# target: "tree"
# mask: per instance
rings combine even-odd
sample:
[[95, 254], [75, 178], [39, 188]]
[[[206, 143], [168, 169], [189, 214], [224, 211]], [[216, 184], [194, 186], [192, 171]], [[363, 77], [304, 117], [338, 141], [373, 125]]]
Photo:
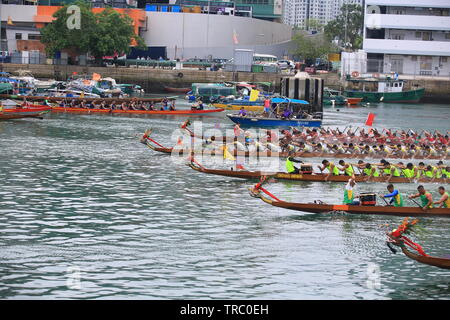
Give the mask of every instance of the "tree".
[[120, 14], [112, 9], [108, 8], [97, 14], [93, 13], [88, 3], [81, 1], [73, 3], [80, 8], [80, 28], [68, 29], [67, 22], [71, 15], [67, 13], [68, 4], [54, 13], [55, 20], [41, 29], [41, 33], [42, 37], [41, 42], [46, 45], [46, 51], [49, 56], [53, 56], [57, 51], [66, 50], [70, 50], [79, 54], [91, 54], [98, 62], [103, 56], [127, 53], [130, 51], [130, 44], [133, 39], [140, 49], [145, 47], [144, 39], [134, 33], [134, 29], [132, 23], [132, 19], [125, 15]]
[[319, 32], [323, 30], [324, 25], [319, 22], [319, 20], [312, 18], [305, 20], [305, 24], [306, 30], [310, 30], [319, 31]]
[[341, 12], [335, 19], [331, 21], [325, 26], [324, 30], [325, 36], [330, 40], [339, 39], [345, 49], [346, 48], [350, 47], [354, 49], [358, 49], [361, 48], [362, 41], [363, 15], [362, 8], [360, 5], [352, 4], [344, 4], [341, 8]]
[[304, 59], [309, 59], [324, 58], [327, 54], [335, 52], [337, 48], [323, 35], [321, 34], [310, 36], [305, 36], [305, 34], [296, 34], [293, 38], [296, 47], [292, 53], [301, 57]]

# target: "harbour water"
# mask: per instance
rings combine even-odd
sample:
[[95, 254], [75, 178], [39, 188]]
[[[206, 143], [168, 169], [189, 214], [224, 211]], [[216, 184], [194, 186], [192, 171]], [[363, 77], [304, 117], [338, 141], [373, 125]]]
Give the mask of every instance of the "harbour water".
[[[42, 120], [21, 120], [0, 122], [0, 299], [324, 299], [450, 299], [450, 272], [414, 262], [400, 253], [392, 254], [385, 244], [386, 224], [391, 230], [404, 219], [397, 217], [309, 214], [273, 207], [247, 194], [252, 182], [198, 173], [183, 164], [172, 163], [167, 155], [158, 154], [140, 144], [136, 136], [152, 126], [155, 140], [168, 144], [167, 139], [185, 117], [133, 117], [100, 115], [49, 114]], [[374, 125], [378, 127], [450, 130], [450, 105], [395, 105], [381, 104], [363, 108], [325, 109], [325, 126], [363, 125], [369, 111], [377, 114]], [[331, 203], [341, 203], [343, 195], [343, 183], [277, 182], [266, 186], [272, 193], [287, 201], [310, 201], [319, 199]], [[450, 220], [442, 218], [423, 218], [421, 224], [428, 232], [414, 238], [430, 255], [443, 256], [450, 254]], [[201, 118], [206, 128], [232, 128], [232, 124], [223, 113]], [[357, 185], [357, 192], [386, 192], [385, 184], [362, 184]], [[415, 192], [416, 184], [397, 185], [405, 195]], [[438, 184], [424, 184], [437, 197]], [[186, 103], [181, 99], [178, 104], [181, 109]], [[316, 165], [322, 159], [311, 159]]]

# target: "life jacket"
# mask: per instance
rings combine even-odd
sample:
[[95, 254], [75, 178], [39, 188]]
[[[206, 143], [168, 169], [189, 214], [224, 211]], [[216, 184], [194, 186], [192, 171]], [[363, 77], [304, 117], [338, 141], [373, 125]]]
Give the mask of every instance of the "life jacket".
[[429, 178], [433, 178], [434, 176], [434, 171], [432, 168], [431, 170], [427, 170], [424, 172], [425, 176]]
[[414, 178], [414, 168], [412, 169], [406, 169], [408, 168], [404, 169], [403, 168], [402, 172], [406, 178]]
[[291, 173], [295, 171], [295, 167], [292, 161], [289, 160], [289, 156], [286, 160], [286, 169], [288, 173]]
[[389, 172], [393, 171], [392, 170], [393, 167], [394, 169], [394, 171], [393, 176], [396, 177], [400, 177], [400, 173], [396, 166], [391, 165], [389, 168]]
[[330, 174], [332, 172], [332, 174], [335, 175], [339, 175], [339, 169], [335, 166], [334, 165], [333, 169], [331, 172], [331, 169], [330, 170], [332, 164], [334, 163], [332, 162], [331, 161], [327, 167], [325, 167], [329, 170]]
[[[379, 172], [376, 168], [372, 167], [370, 169], [366, 168], [363, 170], [366, 175], [368, 176], [379, 177], [380, 173]], [[373, 173], [372, 174], [372, 169], [374, 169]]]
[[345, 167], [345, 171], [344, 169], [346, 175], [351, 176], [354, 174], [354, 170], [352, 166], [350, 164], [346, 169]]

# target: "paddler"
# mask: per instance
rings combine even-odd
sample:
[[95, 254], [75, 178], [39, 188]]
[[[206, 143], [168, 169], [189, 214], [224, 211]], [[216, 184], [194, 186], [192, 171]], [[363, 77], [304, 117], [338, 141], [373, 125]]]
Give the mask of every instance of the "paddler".
[[403, 207], [403, 198], [402, 196], [396, 188], [395, 190], [393, 184], [389, 184], [387, 187], [387, 189], [389, 192], [389, 194], [384, 195], [380, 195], [380, 197], [385, 198], [391, 198], [389, 205], [393, 205], [395, 207]]
[[417, 189], [418, 191], [418, 193], [411, 195], [407, 198], [412, 199], [419, 197], [420, 197], [421, 203], [421, 208], [425, 211], [429, 208], [433, 208], [433, 201], [431, 193], [427, 192], [423, 186], [421, 185], [419, 185]]
[[436, 170], [438, 170], [434, 167], [430, 165], [428, 165], [425, 170], [424, 173], [424, 174], [427, 178], [434, 179], [436, 176]]
[[413, 163], [408, 163], [405, 168], [402, 169], [402, 172], [405, 177], [409, 179], [413, 179], [414, 178], [416, 173], [416, 169]]
[[287, 172], [287, 173], [292, 174], [298, 174], [300, 173], [300, 169], [296, 167], [295, 167], [294, 163], [303, 163], [303, 161], [295, 159], [294, 156], [294, 152], [290, 151], [289, 154], [288, 158], [286, 160], [286, 164], [285, 164]]
[[440, 200], [433, 203], [439, 208], [450, 208], [450, 197], [448, 193], [443, 186], [438, 187], [438, 191], [441, 196]]
[[354, 187], [356, 184], [354, 177], [354, 176], [350, 178], [344, 189], [344, 197], [343, 204], [348, 205], [359, 205], [360, 203], [359, 201], [355, 201], [354, 199], [359, 197], [360, 196], [355, 196], [354, 191]]
[[318, 166], [318, 167], [322, 173], [326, 168], [329, 172], [325, 178], [325, 180], [326, 182], [331, 175], [338, 176], [339, 174], [339, 169], [335, 166], [333, 162], [329, 162], [328, 160], [323, 160], [322, 162], [322, 166]]
[[340, 160], [339, 163], [339, 165], [342, 167], [338, 167], [339, 171], [345, 172], [343, 173], [348, 176], [353, 176], [354, 174], [354, 170], [352, 165], [348, 163], [347, 164], [344, 160]]

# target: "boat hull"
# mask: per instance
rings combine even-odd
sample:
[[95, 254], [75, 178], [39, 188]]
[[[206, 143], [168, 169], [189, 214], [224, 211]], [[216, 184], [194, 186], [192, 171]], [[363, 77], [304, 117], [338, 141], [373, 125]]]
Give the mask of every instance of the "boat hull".
[[236, 115], [227, 114], [227, 117], [234, 122], [238, 124], [242, 127], [303, 127], [320, 127], [323, 122], [320, 120], [315, 120], [293, 119], [289, 120], [265, 118], [251, 117], [249, 116], [243, 117]]
[[[292, 174], [281, 172], [272, 172], [250, 171], [241, 170], [239, 171], [226, 170], [208, 169], [197, 166], [191, 163], [190, 167], [196, 171], [208, 174], [224, 176], [245, 179], [253, 179], [258, 180], [264, 176], [270, 176], [276, 179], [283, 180], [319, 182], [348, 182], [349, 176], [344, 175], [332, 176], [326, 178], [327, 174]], [[411, 183], [415, 183], [419, 182], [424, 183], [430, 182], [431, 183], [450, 183], [450, 179], [445, 178], [435, 179], [428, 178], [426, 177], [414, 180], [402, 177], [393, 177], [389, 179], [386, 177], [370, 177], [359, 175], [355, 175], [355, 182], [368, 182]]]
[[242, 108], [247, 111], [256, 112], [263, 112], [264, 108], [263, 103], [255, 104], [229, 104], [217, 103], [213, 103], [212, 106], [216, 108], [221, 108], [221, 109], [238, 111]]
[[411, 216], [426, 217], [443, 217], [450, 218], [450, 208], [438, 208], [428, 209], [426, 212], [419, 207], [404, 207], [382, 206], [345, 205], [315, 204], [317, 203], [297, 203], [281, 201], [277, 201], [261, 196], [260, 197], [263, 201], [273, 206], [298, 211], [314, 213], [324, 213], [337, 211], [352, 214], [376, 215], [391, 216], [400, 216], [407, 217]]
[[410, 251], [403, 245], [401, 248], [403, 253], [409, 258], [416, 261], [420, 263], [429, 265], [445, 269], [450, 269], [450, 259], [446, 258], [440, 258], [436, 257], [426, 256], [419, 255]]
[[167, 92], [176, 93], [185, 94], [190, 91], [191, 91], [191, 88], [178, 88], [168, 87], [164, 87], [164, 90]]
[[362, 98], [362, 102], [368, 102], [377, 103], [381, 102], [386, 103], [418, 103], [423, 96], [425, 88], [420, 88], [420, 89], [398, 92], [372, 92], [356, 91], [346, 90], [345, 95], [350, 98]]
[[23, 118], [30, 118], [41, 117], [42, 115], [51, 111], [50, 107], [43, 106], [40, 106], [36, 107], [29, 107], [10, 109], [3, 109], [0, 113], [0, 120], [18, 119]]

